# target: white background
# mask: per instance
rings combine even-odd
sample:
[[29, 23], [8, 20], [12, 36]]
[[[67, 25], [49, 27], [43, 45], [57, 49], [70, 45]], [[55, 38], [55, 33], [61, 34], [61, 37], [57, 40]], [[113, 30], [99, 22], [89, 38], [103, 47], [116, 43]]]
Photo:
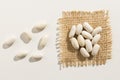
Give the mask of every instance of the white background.
[[[120, 80], [120, 36], [120, 27], [119, 23], [120, 19], [120, 4], [119, 0], [0, 0], [0, 80], [112, 80], [116, 79]], [[67, 11], [78, 10], [87, 11], [102, 10], [109, 10], [110, 21], [110, 25], [112, 26], [112, 35], [113, 40], [112, 53], [112, 59], [107, 61], [107, 64], [103, 66], [96, 67], [88, 66], [90, 67], [69, 68], [65, 68], [61, 70], [59, 70], [59, 65], [56, 63], [58, 63], [57, 56], [58, 53], [56, 51], [55, 44], [57, 21], [58, 18], [61, 17], [62, 11]], [[31, 28], [36, 24], [41, 22], [43, 21], [47, 21], [49, 27], [45, 29], [45, 30], [38, 34], [32, 34], [31, 32]], [[43, 50], [39, 51], [37, 51], [37, 43], [41, 36], [46, 35], [44, 34], [49, 34], [49, 41], [47, 45]], [[10, 48], [6, 50], [2, 49], [2, 44], [4, 40], [11, 37], [12, 36], [16, 36], [17, 40], [14, 45]], [[28, 32], [32, 35], [33, 39], [30, 43], [31, 44], [25, 44], [20, 40], [19, 36], [23, 31], [27, 31]], [[28, 61], [29, 57], [34, 53], [43, 54], [45, 54], [43, 59], [39, 62], [31, 63]], [[25, 50], [29, 51], [29, 55], [24, 59], [20, 61], [16, 62], [13, 59], [16, 54]]]

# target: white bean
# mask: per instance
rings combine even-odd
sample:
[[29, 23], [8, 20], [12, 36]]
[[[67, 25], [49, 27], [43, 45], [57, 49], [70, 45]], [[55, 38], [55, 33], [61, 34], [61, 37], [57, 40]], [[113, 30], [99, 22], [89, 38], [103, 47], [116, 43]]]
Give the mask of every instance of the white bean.
[[93, 29], [91, 25], [87, 22], [84, 22], [83, 24], [83, 28], [90, 33], [94, 30]]
[[75, 49], [79, 49], [79, 45], [77, 40], [75, 39], [77, 38], [71, 38], [70, 40], [72, 45], [74, 48]]
[[98, 26], [100, 27], [97, 27], [93, 30], [92, 35], [94, 36], [102, 31], [102, 27]]
[[100, 47], [98, 44], [95, 44], [92, 50], [91, 56], [92, 55], [94, 56], [98, 54]]
[[92, 39], [92, 35], [86, 31], [82, 31], [82, 33], [83, 37], [88, 39]]
[[82, 35], [78, 35], [77, 39], [80, 46], [84, 46], [85, 45], [85, 41]]
[[35, 25], [32, 29], [33, 34], [34, 33], [37, 33], [41, 31], [46, 28], [47, 24], [38, 24], [40, 25]]
[[39, 50], [43, 49], [46, 45], [48, 41], [48, 36], [46, 35], [44, 36], [39, 40], [38, 49]]
[[16, 39], [17, 38], [13, 37], [9, 39], [4, 42], [2, 47], [5, 49], [6, 49], [12, 46], [14, 43]]
[[92, 50], [92, 44], [90, 40], [88, 39], [86, 39], [85, 42], [86, 46], [86, 50], [89, 52], [93, 51]]
[[69, 33], [69, 38], [73, 37], [75, 34], [76, 30], [76, 26], [74, 25], [73, 25]]
[[43, 57], [43, 55], [39, 54], [34, 54], [29, 58], [29, 62], [36, 62], [42, 59]]
[[80, 54], [81, 53], [83, 57], [90, 57], [90, 56], [86, 49], [85, 48], [81, 48], [80, 50]]
[[100, 34], [96, 34], [93, 38], [92, 40], [92, 44], [94, 44], [98, 43], [99, 39], [100, 41], [101, 35]]
[[76, 27], [76, 34], [78, 35], [82, 32], [83, 28], [84, 27], [80, 24], [79, 23]]
[[26, 43], [26, 44], [30, 42], [31, 40], [32, 39], [30, 34], [26, 32], [23, 32], [20, 36], [21, 40], [25, 43]]
[[14, 61], [17, 61], [22, 59], [26, 57], [27, 55], [27, 53], [25, 52], [23, 52], [18, 54], [14, 57]]

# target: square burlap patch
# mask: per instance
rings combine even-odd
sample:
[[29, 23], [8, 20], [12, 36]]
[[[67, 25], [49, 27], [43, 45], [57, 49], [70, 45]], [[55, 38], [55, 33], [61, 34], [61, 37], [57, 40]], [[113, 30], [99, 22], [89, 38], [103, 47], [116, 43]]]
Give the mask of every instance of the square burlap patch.
[[[59, 61], [60, 67], [70, 67], [74, 66], [74, 67], [93, 65], [93, 66], [96, 65], [101, 65], [105, 64], [107, 59], [111, 59], [111, 49], [112, 43], [111, 28], [109, 24], [109, 22], [108, 11], [103, 11], [104, 10], [100, 11], [95, 11], [91, 12], [81, 11], [63, 12], [62, 14], [62, 18], [59, 18], [58, 23], [59, 24], [57, 38], [57, 46], [56, 46], [58, 50], [59, 53], [58, 58], [59, 56]], [[73, 25], [82, 24], [83, 22], [87, 22], [94, 28], [98, 26], [101, 26], [103, 30], [101, 33], [101, 38], [99, 42], [97, 43], [101, 46], [99, 52], [96, 56], [88, 58], [85, 58], [81, 55], [79, 50], [75, 50], [72, 46], [69, 39], [68, 34], [72, 26]]]

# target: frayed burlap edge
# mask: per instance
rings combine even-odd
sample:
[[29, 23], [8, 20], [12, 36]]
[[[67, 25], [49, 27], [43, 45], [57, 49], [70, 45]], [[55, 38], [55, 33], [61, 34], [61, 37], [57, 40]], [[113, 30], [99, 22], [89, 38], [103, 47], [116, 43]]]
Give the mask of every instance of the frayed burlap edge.
[[[103, 65], [105, 64], [107, 59], [111, 59], [112, 41], [111, 26], [110, 28], [109, 22], [108, 11], [100, 10], [102, 11], [92, 11], [94, 12], [81, 11], [63, 12], [62, 14], [62, 18], [59, 18], [58, 21], [59, 27], [57, 29], [58, 32], [57, 33], [56, 46], [58, 54], [59, 52], [58, 56], [60, 68], [63, 67], [63, 68], [66, 67], [71, 67], [75, 66], [73, 67], [86, 66], [91, 65], [95, 66], [94, 65], [98, 66], [99, 65]], [[101, 39], [98, 44], [101, 46], [100, 50], [98, 54], [99, 55], [93, 56], [95, 57], [86, 58], [82, 57], [82, 56], [79, 51], [76, 51], [71, 45], [70, 41], [68, 37], [68, 34], [70, 30], [72, 25], [76, 25], [80, 23], [82, 24], [84, 22], [89, 22], [90, 26], [91, 24], [93, 28], [98, 27], [96, 26], [101, 26], [103, 30], [101, 33]]]

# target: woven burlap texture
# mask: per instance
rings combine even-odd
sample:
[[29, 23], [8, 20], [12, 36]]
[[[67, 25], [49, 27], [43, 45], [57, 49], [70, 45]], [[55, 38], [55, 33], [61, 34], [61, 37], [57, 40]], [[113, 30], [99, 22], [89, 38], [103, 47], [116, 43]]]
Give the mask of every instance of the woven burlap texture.
[[[57, 48], [59, 53], [58, 55], [60, 67], [70, 67], [74, 66], [75, 67], [83, 66], [94, 65], [92, 66], [96, 65], [98, 65], [96, 66], [105, 64], [107, 59], [111, 59], [111, 49], [112, 43], [111, 28], [109, 24], [109, 22], [108, 11], [101, 10], [99, 11], [88, 12], [86, 11], [79, 11], [63, 12], [62, 14], [62, 18], [59, 18], [58, 21], [59, 27], [57, 28], [58, 30], [57, 44]], [[72, 26], [73, 25], [82, 24], [83, 22], [87, 22], [94, 28], [100, 26], [101, 26], [103, 30], [102, 31], [100, 34], [101, 34], [101, 38], [99, 42], [97, 43], [101, 46], [99, 52], [96, 56], [88, 58], [85, 58], [81, 55], [79, 50], [75, 50], [72, 46], [69, 39], [68, 35], [70, 30]]]

